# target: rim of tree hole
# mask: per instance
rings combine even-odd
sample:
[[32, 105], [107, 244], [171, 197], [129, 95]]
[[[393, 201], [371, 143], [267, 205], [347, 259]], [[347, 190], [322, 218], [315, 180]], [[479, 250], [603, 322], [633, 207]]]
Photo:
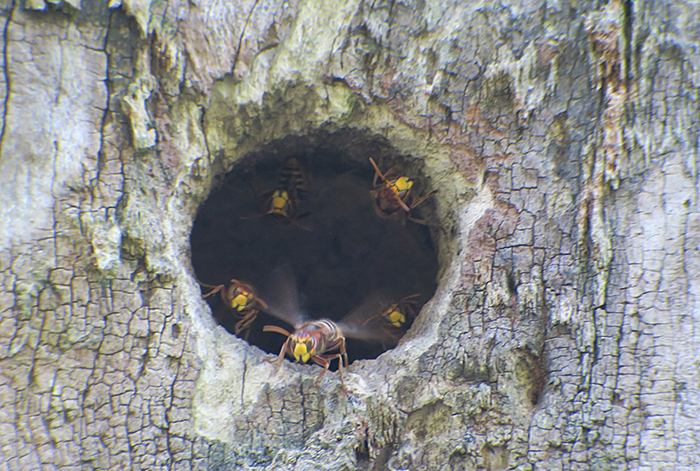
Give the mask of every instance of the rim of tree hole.
[[[368, 158], [373, 158], [383, 172], [393, 168], [415, 181], [412, 191], [417, 199], [435, 189], [422, 171], [423, 163], [419, 157], [399, 154], [384, 137], [352, 129], [347, 129], [331, 133], [287, 137], [272, 142], [238, 160], [228, 172], [223, 172], [204, 203], [199, 208], [191, 233], [191, 260], [197, 280], [204, 286], [230, 285], [232, 278], [252, 285], [264, 301], [264, 296], [277, 290], [274, 272], [285, 266], [293, 273], [299, 294], [299, 304], [308, 319], [326, 318], [337, 321], [378, 292], [397, 301], [409, 295], [418, 294], [412, 307], [416, 316], [436, 291], [439, 268], [438, 258], [437, 193], [411, 211], [412, 216], [427, 220], [432, 225], [423, 225], [415, 222], [380, 218], [373, 207], [371, 194], [375, 172]], [[280, 186], [281, 176], [290, 159], [296, 159], [307, 186], [299, 193], [299, 207], [294, 221], [265, 214], [271, 193]], [[277, 355], [287, 338], [277, 333], [262, 331], [264, 325], [277, 325], [293, 333], [294, 327], [262, 310], [248, 328], [237, 335], [269, 353]], [[347, 350], [350, 361], [375, 358], [395, 344], [389, 336], [386, 343], [347, 339]], [[235, 326], [240, 319], [224, 303], [218, 292], [206, 298], [216, 322], [235, 336]], [[409, 319], [407, 325], [395, 334], [402, 335], [414, 319]], [[212, 288], [203, 286], [202, 293], [207, 294]], [[338, 369], [335, 360], [330, 369]]]

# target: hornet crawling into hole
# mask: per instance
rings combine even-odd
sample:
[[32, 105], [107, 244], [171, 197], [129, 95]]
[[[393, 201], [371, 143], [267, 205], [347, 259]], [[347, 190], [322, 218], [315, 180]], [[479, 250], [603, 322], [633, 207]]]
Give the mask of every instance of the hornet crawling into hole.
[[247, 331], [243, 339], [247, 339], [249, 328], [256, 318], [261, 308], [267, 310], [267, 304], [257, 296], [256, 292], [250, 284], [243, 283], [233, 278], [229, 286], [221, 285], [216, 286], [200, 283], [204, 288], [213, 288], [202, 297], [206, 298], [218, 292], [219, 292], [222, 300], [227, 308], [233, 311], [239, 320], [235, 325], [234, 331], [237, 336], [242, 332]]
[[[392, 168], [383, 174], [372, 157], [368, 158], [375, 170], [373, 182], [373, 188], [370, 192], [372, 203], [376, 213], [380, 218], [387, 219], [400, 219], [403, 225], [407, 219], [418, 224], [433, 226], [434, 224], [421, 219], [413, 218], [410, 212], [429, 197], [437, 193], [439, 190], [434, 190], [414, 202], [411, 190], [414, 184], [413, 180], [405, 176], [392, 176], [395, 172], [395, 168]], [[378, 178], [381, 178], [382, 182], [378, 182]]]
[[275, 190], [259, 193], [256, 188], [256, 193], [261, 197], [269, 196], [266, 201], [266, 212], [257, 215], [241, 217], [241, 219], [255, 219], [270, 215], [276, 217], [282, 222], [286, 222], [306, 231], [311, 231], [311, 229], [299, 223], [298, 219], [307, 215], [299, 213], [301, 204], [301, 194], [308, 191], [308, 182], [309, 178], [306, 172], [300, 165], [296, 158], [290, 158], [285, 165], [280, 173]]
[[[410, 320], [416, 317], [416, 313], [412, 306], [418, 301], [414, 298], [420, 297], [420, 294], [414, 294], [412, 295], [406, 296], [382, 309], [380, 314], [376, 315], [383, 317], [388, 324], [398, 329], [405, 327]], [[366, 321], [368, 323], [374, 320], [374, 316]]]
[[348, 366], [348, 358], [346, 348], [346, 337], [370, 342], [396, 345], [397, 339], [390, 330], [392, 326], [383, 315], [384, 309], [389, 304], [380, 293], [371, 296], [339, 321], [324, 319], [310, 320], [301, 313], [296, 283], [290, 269], [284, 267], [273, 274], [274, 286], [270, 289], [277, 294], [268, 297], [268, 307], [264, 311], [295, 327], [292, 333], [279, 326], [269, 325], [263, 327], [263, 331], [279, 333], [287, 337], [277, 358], [273, 360], [265, 359], [268, 363], [277, 363], [276, 374], [281, 365], [286, 354], [302, 364], [312, 360], [323, 368], [316, 380], [317, 386], [333, 360], [339, 359], [339, 373], [343, 390], [347, 392], [343, 376], [343, 369]]

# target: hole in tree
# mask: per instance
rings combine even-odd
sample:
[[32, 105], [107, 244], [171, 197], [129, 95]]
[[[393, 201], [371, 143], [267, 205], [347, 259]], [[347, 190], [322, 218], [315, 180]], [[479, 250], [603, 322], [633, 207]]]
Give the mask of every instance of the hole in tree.
[[[432, 190], [427, 179], [422, 175], [420, 160], [398, 154], [384, 138], [353, 130], [304, 136], [288, 136], [244, 157], [222, 179], [199, 210], [191, 234], [192, 263], [198, 280], [207, 285], [229, 285], [231, 278], [246, 282], [256, 288], [264, 301], [264, 293], [275, 289], [272, 273], [286, 263], [294, 273], [303, 312], [310, 319], [327, 318], [338, 321], [373, 294], [380, 291], [398, 300], [405, 296], [419, 294], [413, 307], [416, 315], [435, 291], [438, 266], [436, 250], [431, 233], [440, 229], [407, 221], [403, 225], [400, 219], [383, 219], [376, 214], [370, 194], [375, 173], [368, 159], [372, 156], [384, 172], [392, 167], [414, 180], [413, 192], [418, 198]], [[266, 212], [270, 193], [279, 187], [282, 170], [291, 158], [296, 159], [307, 178], [307, 190], [301, 192], [298, 216], [294, 224], [274, 215], [256, 216]], [[260, 312], [248, 331], [246, 340], [270, 353], [278, 354], [286, 338], [281, 334], [262, 331], [263, 326], [273, 324], [293, 332], [293, 327], [264, 312]], [[215, 320], [233, 335], [238, 319], [218, 294], [207, 297]], [[349, 360], [375, 358], [387, 349], [382, 345], [347, 338]], [[436, 224], [434, 195], [411, 211], [412, 216]], [[338, 368], [335, 360], [331, 368]], [[204, 295], [211, 289], [203, 288]], [[238, 335], [245, 338], [245, 331]]]

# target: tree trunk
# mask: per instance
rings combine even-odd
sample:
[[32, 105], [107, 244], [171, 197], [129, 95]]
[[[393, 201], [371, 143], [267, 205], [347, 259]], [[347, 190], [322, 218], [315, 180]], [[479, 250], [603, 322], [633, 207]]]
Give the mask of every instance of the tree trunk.
[[[547, 3], [395, 2], [135, 2], [14, 2], [4, 5], [0, 222], [0, 352], [0, 447], [5, 469], [288, 469], [301, 470], [697, 469], [700, 465], [700, 373], [698, 366], [700, 273], [699, 153], [700, 139], [700, 43], [697, 4], [676, 2]], [[283, 364], [276, 376], [263, 351], [217, 326], [199, 288], [191, 260], [190, 233], [199, 207], [238, 161], [255, 153], [320, 151], [330, 142], [341, 153], [364, 163], [380, 149], [421, 163], [426, 181], [439, 190], [432, 212], [440, 227], [432, 230], [439, 261], [438, 288], [399, 345], [375, 360], [355, 362], [346, 373], [347, 394], [333, 372], [316, 386], [317, 366]]]

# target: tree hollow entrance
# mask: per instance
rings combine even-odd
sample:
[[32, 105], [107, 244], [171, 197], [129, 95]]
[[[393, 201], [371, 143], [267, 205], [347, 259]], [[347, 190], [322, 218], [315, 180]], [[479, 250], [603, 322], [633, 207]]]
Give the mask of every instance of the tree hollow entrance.
[[[309, 319], [326, 318], [338, 321], [378, 290], [389, 294], [397, 301], [406, 296], [416, 294], [414, 309], [416, 313], [435, 292], [438, 260], [431, 232], [438, 230], [435, 208], [437, 195], [427, 199], [411, 211], [412, 217], [424, 219], [435, 226], [429, 226], [407, 221], [380, 218], [374, 209], [371, 194], [375, 172], [368, 158], [373, 157], [383, 172], [391, 168], [415, 181], [411, 190], [418, 198], [432, 190], [421, 169], [423, 162], [411, 156], [398, 155], [385, 139], [353, 130], [345, 130], [331, 134], [325, 133], [309, 136], [291, 136], [271, 143], [237, 161], [232, 170], [225, 175], [198, 212], [191, 235], [192, 262], [198, 281], [208, 285], [229, 285], [231, 278], [249, 283], [262, 294], [275, 289], [272, 274], [281, 264], [291, 266], [298, 288], [302, 310]], [[260, 312], [248, 331], [238, 335], [268, 352], [278, 354], [285, 339], [283, 335], [261, 331], [264, 325], [279, 325], [291, 331], [293, 327], [264, 312]], [[298, 185], [299, 206], [293, 220], [267, 213], [274, 190]], [[233, 334], [238, 319], [216, 293], [207, 298], [215, 320]], [[349, 360], [375, 358], [385, 350], [385, 346], [348, 339]], [[288, 171], [294, 162], [299, 162], [295, 171]]]

